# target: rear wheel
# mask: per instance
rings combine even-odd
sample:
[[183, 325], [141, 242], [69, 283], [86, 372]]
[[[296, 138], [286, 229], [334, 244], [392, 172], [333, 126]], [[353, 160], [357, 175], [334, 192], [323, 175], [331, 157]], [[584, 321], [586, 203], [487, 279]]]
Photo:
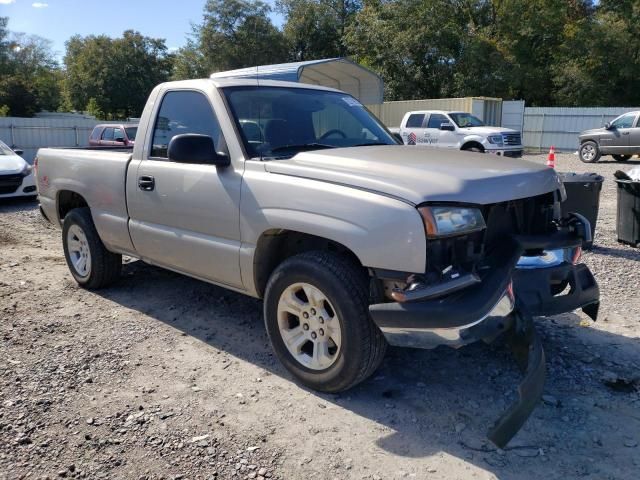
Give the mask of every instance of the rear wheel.
[[612, 155], [612, 156], [616, 161], [620, 162], [629, 160], [631, 157], [631, 155]]
[[579, 154], [580, 160], [586, 163], [595, 163], [600, 159], [601, 155], [598, 146], [595, 142], [591, 141], [585, 141], [580, 147]]
[[275, 353], [286, 368], [305, 385], [316, 390], [328, 392], [339, 392], [350, 388], [370, 376], [379, 366], [384, 356], [387, 344], [381, 332], [370, 318], [368, 311], [368, 285], [366, 272], [349, 260], [332, 253], [319, 251], [304, 253], [287, 259], [275, 271], [269, 280], [265, 296], [264, 309], [266, 327]]
[[89, 208], [78, 208], [70, 211], [64, 218], [62, 235], [63, 239], [63, 247], [66, 261], [72, 275], [80, 286], [90, 289], [96, 289], [108, 286], [118, 279], [121, 271], [122, 263], [122, 256], [108, 251], [102, 242], [95, 228]]

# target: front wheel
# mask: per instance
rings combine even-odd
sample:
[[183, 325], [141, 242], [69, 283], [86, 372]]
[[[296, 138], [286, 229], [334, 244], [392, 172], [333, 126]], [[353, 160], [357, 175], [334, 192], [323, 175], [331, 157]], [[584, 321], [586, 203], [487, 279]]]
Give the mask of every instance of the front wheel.
[[595, 142], [591, 141], [586, 141], [580, 146], [579, 155], [581, 161], [585, 163], [595, 163], [600, 159], [601, 155], [598, 146]]
[[619, 155], [615, 154], [617, 155], [612, 155], [612, 156], [616, 161], [620, 162], [629, 160], [631, 157], [631, 155]]
[[276, 355], [287, 369], [304, 384], [313, 389], [326, 392], [337, 392], [346, 390], [366, 379], [378, 368], [384, 356], [387, 345], [383, 335], [370, 318], [368, 310], [368, 285], [366, 272], [349, 260], [333, 253], [317, 251], [300, 254], [285, 260], [275, 271], [269, 280], [265, 294], [264, 311], [266, 328]]
[[89, 208], [78, 208], [70, 211], [64, 218], [62, 234], [63, 246], [66, 262], [73, 277], [80, 286], [90, 289], [97, 289], [108, 286], [118, 279], [122, 266], [122, 256], [108, 251], [102, 242], [95, 228]]
[[469, 146], [471, 147], [466, 147], [461, 150], [466, 151], [480, 153], [485, 153], [485, 151], [483, 147], [481, 146]]

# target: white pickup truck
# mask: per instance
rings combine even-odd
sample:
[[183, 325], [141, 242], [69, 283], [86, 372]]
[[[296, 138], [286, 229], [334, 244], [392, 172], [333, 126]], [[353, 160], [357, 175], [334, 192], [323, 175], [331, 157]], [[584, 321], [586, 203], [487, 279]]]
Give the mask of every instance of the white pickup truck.
[[436, 110], [416, 111], [407, 112], [403, 118], [400, 128], [390, 130], [395, 133], [399, 133], [405, 145], [420, 145], [433, 147], [446, 148], [493, 154], [516, 158], [523, 156], [523, 149], [520, 132], [510, 129], [499, 127], [487, 126], [479, 119], [473, 115], [465, 112], [451, 112]]
[[[143, 112], [134, 149], [42, 149], [38, 152], [37, 181], [43, 215], [62, 229], [62, 245], [71, 274], [83, 288], [104, 288], [119, 279], [123, 254], [264, 300], [265, 327], [278, 358], [299, 381], [314, 389], [337, 393], [368, 378], [382, 362], [387, 345], [428, 348], [440, 346], [458, 347], [480, 340], [490, 341], [505, 333], [526, 373], [519, 400], [490, 432], [490, 438], [501, 447], [518, 431], [542, 394], [545, 374], [544, 352], [531, 318], [581, 309], [594, 318], [598, 312], [599, 288], [587, 266], [578, 263], [581, 240], [590, 234], [589, 221], [573, 213], [562, 219], [560, 205], [565, 192], [554, 170], [534, 163], [454, 151], [427, 150], [403, 146], [355, 98], [337, 90], [295, 83], [230, 79], [169, 82], [154, 89]], [[570, 293], [555, 297], [570, 284]]]

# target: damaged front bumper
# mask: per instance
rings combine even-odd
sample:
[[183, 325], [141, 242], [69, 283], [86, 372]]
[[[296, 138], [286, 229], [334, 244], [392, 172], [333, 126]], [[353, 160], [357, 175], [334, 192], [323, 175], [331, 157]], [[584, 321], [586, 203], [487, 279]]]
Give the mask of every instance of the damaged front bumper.
[[[545, 358], [542, 346], [533, 324], [533, 316], [553, 315], [581, 308], [594, 320], [597, 316], [599, 301], [599, 289], [594, 277], [585, 265], [575, 265], [573, 252], [581, 245], [581, 236], [560, 231], [556, 234], [543, 237], [515, 237], [509, 239], [479, 282], [443, 297], [429, 298], [428, 292], [412, 295], [421, 300], [376, 304], [369, 307], [371, 316], [391, 345], [421, 348], [434, 348], [443, 344], [456, 348], [479, 340], [490, 341], [504, 333], [525, 376], [519, 387], [519, 399], [496, 423], [489, 433], [489, 439], [499, 447], [504, 447], [522, 426], [541, 398], [545, 379]], [[534, 256], [522, 255], [533, 250], [542, 252]]]

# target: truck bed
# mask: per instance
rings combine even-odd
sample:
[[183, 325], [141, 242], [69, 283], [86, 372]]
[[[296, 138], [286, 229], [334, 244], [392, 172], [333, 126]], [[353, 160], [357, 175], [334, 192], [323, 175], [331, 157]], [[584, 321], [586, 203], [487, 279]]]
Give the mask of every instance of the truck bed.
[[38, 150], [37, 182], [41, 205], [44, 213], [51, 222], [60, 222], [61, 213], [57, 207], [59, 197], [69, 191], [75, 192], [82, 197], [91, 208], [95, 225], [106, 247], [117, 247], [132, 250], [127, 228], [128, 216], [126, 202], [126, 183], [127, 169], [132, 157], [130, 149], [119, 148], [115, 149], [100, 147], [96, 148], [46, 148]]

